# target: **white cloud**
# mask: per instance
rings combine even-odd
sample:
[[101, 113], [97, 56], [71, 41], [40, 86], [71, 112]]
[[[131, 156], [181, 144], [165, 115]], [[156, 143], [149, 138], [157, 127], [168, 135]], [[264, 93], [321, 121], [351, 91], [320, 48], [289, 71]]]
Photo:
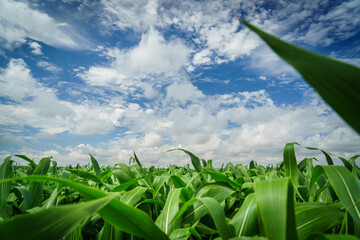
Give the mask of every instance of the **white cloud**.
[[28, 43], [30, 48], [33, 49], [31, 52], [36, 55], [43, 55], [43, 54], [41, 50], [41, 45], [39, 43], [35, 42], [30, 42]]
[[182, 104], [184, 104], [189, 101], [195, 101], [204, 96], [201, 91], [198, 90], [195, 86], [190, 83], [186, 83], [178, 84], [180, 83], [175, 83], [173, 84], [172, 84], [167, 87], [167, 91], [165, 101], [172, 102], [179, 102]]
[[194, 55], [192, 63], [195, 65], [206, 64], [208, 64], [212, 62], [211, 56], [212, 54], [210, 50], [208, 49], [204, 49], [194, 54]]
[[332, 10], [321, 15], [311, 23], [307, 31], [304, 36], [300, 37], [299, 39], [311, 44], [316, 45], [324, 45], [326, 46], [331, 44], [337, 40], [344, 40], [356, 35], [359, 31], [360, 23], [360, 2], [357, 0], [351, 0], [349, 1], [344, 1], [340, 4], [332, 8]]
[[170, 75], [178, 72], [180, 68], [187, 64], [189, 51], [188, 47], [179, 39], [171, 39], [170, 41], [166, 41], [160, 33], [156, 30], [151, 28], [146, 34], [143, 34], [140, 42], [137, 46], [131, 49], [123, 51], [121, 50], [115, 51], [116, 59], [112, 66], [125, 75], [141, 74], [161, 74]]
[[146, 31], [151, 27], [157, 25], [158, 21], [158, 0], [128, 0], [122, 1], [102, 0], [101, 2], [103, 6], [106, 13], [104, 20], [106, 24], [114, 25], [121, 29], [131, 28], [137, 31]]
[[200, 31], [200, 39], [204, 40], [207, 47], [211, 49], [216, 51], [219, 55], [223, 55], [230, 60], [234, 60], [238, 57], [241, 57], [245, 55], [249, 55], [251, 51], [255, 49], [260, 44], [260, 40], [255, 35], [250, 33], [248, 29], [237, 31], [240, 24], [238, 20], [235, 20], [230, 23], [225, 23], [214, 26], [207, 28], [202, 28]]
[[85, 70], [81, 70], [77, 71], [77, 76], [84, 80], [88, 84], [94, 86], [111, 86], [113, 90], [119, 91], [127, 95], [132, 94], [136, 91], [140, 91], [144, 93], [147, 98], [151, 98], [155, 96], [156, 88], [169, 82], [169, 79], [177, 78], [188, 63], [188, 58], [190, 50], [178, 39], [172, 38], [168, 41], [156, 30], [150, 28], [149, 32], [143, 34], [140, 43], [133, 48], [122, 50], [116, 48], [107, 50], [106, 54], [112, 59], [110, 66], [93, 66]]
[[6, 96], [13, 100], [21, 102], [25, 97], [32, 96], [34, 91], [37, 91], [36, 85], [37, 85], [36, 81], [32, 77], [29, 70], [26, 66], [25, 62], [21, 59], [12, 59], [9, 63], [7, 68], [0, 70], [0, 96]]
[[0, 38], [4, 41], [6, 47], [10, 48], [26, 42], [26, 38], [30, 38], [53, 46], [75, 48], [80, 46], [73, 40], [73, 37], [68, 35], [66, 31], [67, 24], [56, 22], [53, 18], [46, 14], [32, 8], [25, 2], [8, 0], [0, 0], [1, 7], [0, 10]]
[[62, 69], [54, 64], [43, 60], [42, 60], [37, 63], [37, 66], [42, 68], [46, 70], [51, 72], [56, 73], [60, 72]]

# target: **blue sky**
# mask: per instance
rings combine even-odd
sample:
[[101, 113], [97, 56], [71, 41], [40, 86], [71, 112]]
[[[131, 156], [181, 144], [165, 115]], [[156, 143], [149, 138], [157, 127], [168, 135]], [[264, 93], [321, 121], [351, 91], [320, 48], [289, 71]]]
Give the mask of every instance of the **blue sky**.
[[[180, 152], [161, 154], [167, 150], [180, 147], [191, 151], [202, 158], [212, 159], [217, 166], [227, 162], [246, 163], [253, 159], [262, 164], [276, 163], [282, 159], [282, 149], [286, 143], [296, 141], [303, 145], [315, 147], [346, 157], [360, 153], [360, 137], [351, 129], [328, 107], [297, 73], [282, 61], [254, 34], [239, 23], [236, 16], [241, 16], [250, 22], [286, 40], [316, 52], [360, 66], [360, 1], [236, 1], [176, 1], [136, 0], [126, 1], [104, 0], [22, 1], [0, 0], [0, 157], [16, 154], [24, 154], [36, 159], [50, 155], [61, 164], [89, 163], [89, 152], [103, 165], [127, 162], [134, 150], [145, 165], [167, 166], [171, 164], [184, 165], [190, 160]], [[300, 157], [318, 155], [314, 152], [297, 149]]]

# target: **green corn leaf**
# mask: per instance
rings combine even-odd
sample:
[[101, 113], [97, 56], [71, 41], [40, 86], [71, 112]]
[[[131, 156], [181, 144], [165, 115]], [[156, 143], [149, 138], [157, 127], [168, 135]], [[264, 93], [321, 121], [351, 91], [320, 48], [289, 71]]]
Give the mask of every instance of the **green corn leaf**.
[[200, 173], [201, 173], [202, 178], [207, 182], [206, 178], [205, 177], [201, 172], [203, 171], [202, 168], [200, 161], [200, 159], [192, 153], [186, 150], [178, 148], [179, 149], [173, 149], [166, 151], [169, 152], [179, 150], [184, 152], [185, 153], [190, 157], [192, 164], [197, 172]]
[[333, 162], [332, 158], [331, 158], [330, 154], [329, 154], [326, 152], [320, 149], [312, 147], [307, 147], [303, 146], [298, 143], [295, 143], [296, 145], [301, 146], [305, 148], [310, 150], [314, 150], [321, 151], [324, 155], [329, 166], [330, 165], [334, 165]]
[[247, 236], [251, 235], [254, 231], [256, 225], [257, 219], [257, 204], [255, 192], [247, 196], [241, 207], [229, 222], [234, 228], [235, 230], [235, 236], [239, 237], [243, 236]]
[[94, 169], [95, 173], [98, 178], [100, 178], [101, 170], [97, 161], [93, 156], [89, 153], [91, 159], [92, 165]]
[[[31, 182], [29, 185], [30, 200], [30, 204], [27, 208], [32, 208], [38, 206], [42, 203], [42, 199], [43, 183], [41, 182]], [[42, 158], [39, 163], [36, 167], [33, 173], [33, 175], [46, 175], [48, 171], [49, 170], [51, 157], [45, 157], [47, 158]]]
[[155, 222], [160, 229], [164, 231], [167, 235], [170, 235], [174, 229], [176, 229], [180, 227], [180, 221], [176, 220], [177, 221], [173, 221], [174, 218], [179, 210], [179, 204], [181, 200], [180, 201], [181, 188], [177, 188], [170, 191], [167, 197], [167, 199], [164, 207]]
[[283, 161], [285, 165], [285, 167], [286, 175], [291, 178], [293, 182], [297, 187], [299, 179], [298, 172], [297, 161], [296, 159], [294, 145], [296, 143], [287, 143], [284, 148], [283, 157]]
[[178, 228], [180, 229], [176, 229], [173, 231], [172, 232], [170, 236], [170, 240], [187, 240], [191, 235], [190, 228]]
[[232, 237], [234, 237], [234, 233], [231, 230], [225, 218], [224, 210], [223, 209], [219, 203], [219, 202], [212, 198], [206, 197], [205, 198], [201, 198], [199, 199], [207, 208], [212, 218], [219, 233], [221, 237], [221, 239], [226, 240]]
[[141, 179], [138, 181], [140, 185], [142, 185], [150, 189], [153, 189], [150, 178], [149, 177], [144, 170], [137, 165], [132, 165], [131, 168], [134, 173], [135, 177], [143, 177], [145, 178]]
[[270, 240], [284, 240], [289, 239], [296, 240], [298, 239], [296, 229], [294, 207], [294, 197], [293, 184], [289, 178], [281, 179], [266, 181], [260, 181], [255, 183], [255, 190], [258, 207], [261, 221], [264, 228], [265, 234]]
[[[1, 164], [0, 169], [0, 180], [5, 180], [3, 179], [11, 178], [13, 175], [13, 169], [12, 165], [11, 156], [10, 156], [6, 158], [5, 158], [3, 163]], [[0, 207], [5, 207], [10, 192], [11, 186], [11, 182], [7, 183], [0, 184]]]
[[13, 155], [20, 158], [28, 162], [29, 162], [30, 166], [34, 169], [36, 168], [37, 164], [31, 159], [24, 155]]
[[105, 222], [103, 227], [99, 233], [99, 235], [98, 240], [118, 240], [122, 239], [122, 232], [118, 229], [112, 225], [107, 222]]
[[131, 206], [135, 206], [141, 199], [147, 190], [148, 189], [140, 186], [137, 187], [129, 191], [123, 195], [120, 199], [122, 202], [126, 204]]
[[307, 239], [312, 240], [358, 240], [360, 239], [356, 237], [351, 235], [345, 235], [341, 234], [337, 235], [333, 234], [325, 234], [323, 235], [316, 235], [309, 238]]
[[[216, 183], [212, 184], [207, 184], [205, 185], [196, 193], [194, 198], [198, 198], [198, 199], [202, 198], [209, 197], [214, 199], [220, 203], [222, 202], [231, 195], [235, 192], [235, 191], [219, 183]], [[208, 213], [208, 209], [206, 207], [203, 202], [198, 202], [193, 205], [193, 208], [185, 213], [183, 220], [184, 223], [194, 220], [198, 220], [200, 218], [204, 216]]]
[[10, 220], [0, 223], [0, 239], [24, 240], [41, 239], [61, 239], [69, 233], [80, 224], [83, 219], [96, 212], [110, 202], [113, 197], [105, 197], [95, 200], [70, 206], [60, 206], [42, 210], [32, 214], [21, 215], [13, 218]]
[[186, 183], [181, 179], [181, 177], [174, 175], [173, 176], [172, 174], [171, 179], [176, 189], [177, 188], [186, 187]]
[[232, 187], [237, 190], [241, 189], [241, 185], [236, 183], [237, 182], [232, 181], [230, 178], [225, 175], [221, 173], [208, 171], [205, 171], [202, 173], [210, 175], [216, 182], [223, 182], [227, 183]]
[[138, 182], [139, 180], [144, 178], [146, 176], [142, 177], [136, 178], [127, 182], [123, 183], [122, 184], [118, 186], [113, 188], [111, 191], [112, 192], [120, 192], [125, 190], [131, 186], [132, 185]]
[[291, 44], [277, 38], [257, 28], [246, 21], [242, 20], [243, 23], [259, 36], [284, 60], [298, 71], [303, 77], [319, 94], [345, 121], [359, 133], [360, 133], [360, 113], [359, 109], [360, 97], [360, 68], [354, 66], [346, 63], [323, 56], [314, 53]]
[[241, 237], [231, 238], [228, 240], [267, 240], [269, 239], [265, 237], [261, 237], [255, 236], [257, 237]]
[[93, 181], [97, 183], [102, 183], [102, 181], [96, 176], [88, 172], [80, 170], [76, 170], [70, 169], [68, 171], [76, 175], [85, 179]]
[[344, 212], [339, 209], [339, 208], [328, 205], [317, 203], [299, 203], [295, 208], [296, 223], [299, 240], [306, 240], [310, 236], [316, 234], [320, 234], [325, 232], [333, 227], [338, 225], [342, 223], [344, 216]]
[[[147, 214], [140, 210], [127, 205], [123, 203], [118, 199], [114, 198], [104, 208], [99, 211], [99, 213], [104, 219], [106, 221], [115, 226], [120, 230], [148, 240], [155, 239], [169, 239], [154, 223]], [[109, 196], [108, 194], [98, 189], [65, 179], [46, 176], [36, 176], [26, 176], [8, 179], [0, 181], [0, 183], [10, 182], [14, 180], [26, 179], [33, 181], [40, 181], [44, 182], [49, 181], [55, 181], [70, 187], [77, 191], [88, 200], [96, 199], [104, 197]]]
[[352, 171], [352, 166], [348, 160], [342, 157], [338, 157], [343, 163], [346, 168], [350, 171]]
[[346, 167], [340, 166], [316, 166], [314, 170], [313, 177], [310, 185], [310, 189], [312, 189], [315, 183], [319, 180], [322, 175], [326, 174], [336, 194], [346, 209], [350, 214], [354, 222], [355, 232], [356, 236], [360, 237], [360, 186], [359, 182], [355, 179], [353, 175]]
[[136, 154], [135, 153], [134, 151], [134, 159], [139, 167], [142, 169], [142, 165], [139, 160]]

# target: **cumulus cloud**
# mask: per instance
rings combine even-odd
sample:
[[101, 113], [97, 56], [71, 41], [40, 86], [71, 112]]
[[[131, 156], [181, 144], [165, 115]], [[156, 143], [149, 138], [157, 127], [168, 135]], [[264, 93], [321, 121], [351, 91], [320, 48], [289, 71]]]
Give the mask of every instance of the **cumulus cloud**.
[[88, 84], [94, 86], [111, 86], [116, 88], [117, 90], [126, 94], [132, 94], [136, 91], [140, 91], [144, 93], [146, 97], [150, 98], [155, 96], [155, 91], [152, 85], [163, 84], [169, 81], [169, 78], [177, 77], [182, 70], [188, 63], [188, 57], [190, 50], [181, 40], [174, 38], [167, 41], [156, 29], [150, 29], [148, 32], [143, 34], [140, 43], [133, 48], [122, 50], [116, 48], [107, 50], [106, 54], [112, 58], [111, 66], [92, 66], [86, 70], [82, 71], [78, 71], [77, 76], [84, 80]]
[[53, 46], [75, 48], [79, 46], [73, 39], [73, 38], [66, 33], [66, 27], [68, 27], [66, 23], [59, 23], [53, 19], [53, 18], [46, 14], [30, 7], [26, 2], [7, 0], [1, 0], [0, 17], [0, 39], [4, 44], [5, 47], [11, 48], [25, 43], [27, 38], [42, 42]]
[[39, 43], [35, 42], [29, 42], [29, 44], [28, 42], [29, 46], [32, 50], [31, 52], [36, 55], [43, 55], [42, 51], [41, 50], [41, 45]]
[[178, 102], [182, 104], [184, 104], [189, 101], [193, 101], [205, 96], [198, 90], [195, 86], [190, 83], [181, 83], [183, 84], [177, 83], [175, 83], [170, 85], [167, 88], [165, 101], [172, 102]]

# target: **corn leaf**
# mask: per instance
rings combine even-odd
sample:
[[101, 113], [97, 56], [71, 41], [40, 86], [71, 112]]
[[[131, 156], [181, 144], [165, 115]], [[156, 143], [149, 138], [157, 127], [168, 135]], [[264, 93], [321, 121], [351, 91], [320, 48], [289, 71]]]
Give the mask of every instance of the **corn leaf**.
[[129, 191], [123, 195], [120, 199], [122, 202], [126, 204], [131, 206], [135, 206], [141, 199], [147, 190], [148, 189], [140, 186], [137, 187]]
[[97, 161], [91, 154], [89, 154], [91, 159], [92, 165], [94, 169], [95, 173], [98, 178], [100, 178], [101, 170]]
[[[11, 178], [13, 175], [11, 158], [10, 156], [6, 158], [5, 158], [3, 163], [1, 164], [0, 169], [0, 180]], [[0, 207], [5, 207], [6, 203], [7, 203], [7, 199], [9, 195], [11, 187], [11, 182], [6, 183], [0, 184]]]
[[[30, 200], [30, 204], [27, 208], [32, 208], [38, 206], [42, 203], [42, 201], [43, 195], [42, 197], [43, 183], [41, 182], [31, 182], [29, 185]], [[39, 163], [36, 167], [33, 173], [33, 175], [46, 175], [49, 169], [50, 165], [50, 161], [51, 157], [45, 157], [47, 158], [42, 158]]]
[[22, 215], [15, 217], [10, 220], [0, 223], [0, 239], [24, 240], [37, 239], [61, 239], [69, 233], [75, 228], [88, 216], [96, 212], [107, 204], [114, 197], [106, 197], [84, 203], [68, 206], [63, 206], [53, 207], [39, 211], [35, 213], [31, 214]]
[[283, 157], [283, 161], [285, 165], [285, 167], [286, 175], [292, 179], [293, 182], [297, 187], [299, 179], [298, 172], [297, 161], [296, 159], [294, 145], [296, 143], [287, 143], [284, 148]]
[[234, 234], [226, 221], [224, 211], [220, 204], [215, 199], [208, 197], [204, 197], [206, 198], [201, 198], [199, 199], [207, 208], [212, 218], [219, 233], [221, 237], [221, 239], [226, 240], [232, 237], [234, 237]]
[[360, 133], [360, 113], [359, 109], [360, 97], [360, 68], [354, 66], [346, 63], [323, 56], [314, 53], [291, 44], [277, 38], [257, 28], [246, 21], [242, 20], [244, 24], [264, 40], [279, 56], [298, 71], [303, 77], [319, 94], [347, 123], [359, 133]]
[[344, 216], [344, 212], [338, 208], [328, 205], [317, 203], [300, 203], [295, 207], [296, 225], [298, 235], [300, 240], [306, 240], [310, 236], [316, 234], [320, 234], [325, 232], [335, 226], [339, 225], [343, 220]]
[[317, 182], [323, 174], [326, 174], [336, 194], [346, 209], [350, 214], [354, 222], [355, 232], [356, 236], [360, 237], [360, 185], [358, 181], [354, 177], [350, 171], [346, 167], [340, 166], [317, 166], [314, 170], [313, 177], [311, 181], [310, 190], [314, 186], [315, 182]]
[[177, 221], [173, 221], [174, 218], [179, 210], [180, 196], [182, 190], [181, 188], [177, 188], [170, 191], [167, 197], [167, 199], [164, 207], [162, 211], [158, 217], [155, 222], [159, 228], [169, 235], [171, 234], [173, 230], [180, 227], [180, 221], [176, 220]]
[[[123, 203], [119, 199], [113, 198], [104, 208], [99, 211], [99, 213], [104, 219], [106, 221], [112, 224], [118, 228], [118, 229], [149, 240], [154, 239], [169, 239], [154, 223], [147, 214], [140, 210], [132, 207]], [[65, 179], [46, 176], [25, 176], [14, 178], [4, 180], [0, 181], [0, 184], [6, 182], [11, 182], [12, 180], [25, 179], [33, 181], [53, 181], [61, 183], [70, 187], [77, 191], [87, 199], [91, 200], [108, 196], [110, 195], [98, 189], [88, 186], [74, 182], [70, 180]]]
[[251, 235], [254, 231], [256, 225], [257, 219], [257, 205], [255, 192], [247, 196], [241, 207], [229, 222], [234, 228], [235, 230], [235, 235], [238, 237]]
[[255, 182], [255, 190], [258, 207], [262, 224], [263, 225], [266, 237], [270, 240], [284, 240], [289, 239], [296, 240], [298, 239], [296, 229], [294, 207], [294, 197], [293, 184], [289, 178], [281, 179], [266, 181]]

